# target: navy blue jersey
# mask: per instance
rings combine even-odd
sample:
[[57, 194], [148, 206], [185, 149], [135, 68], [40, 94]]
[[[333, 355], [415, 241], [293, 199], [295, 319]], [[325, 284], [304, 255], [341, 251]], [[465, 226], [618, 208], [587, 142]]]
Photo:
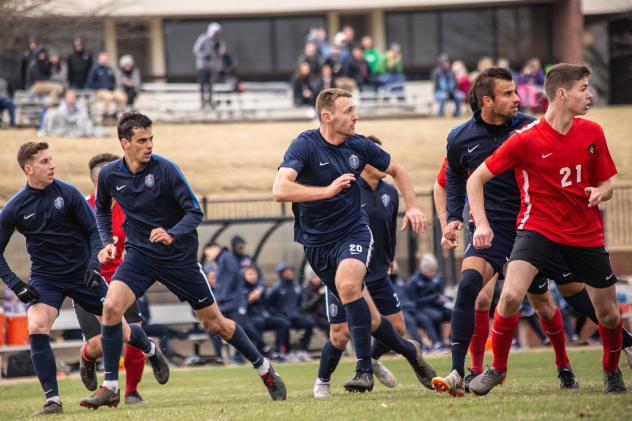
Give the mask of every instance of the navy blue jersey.
[[223, 312], [228, 313], [236, 311], [246, 311], [247, 305], [247, 301], [243, 286], [244, 283], [240, 264], [240, 257], [232, 252], [225, 252], [220, 255], [217, 260], [218, 266], [217, 272], [216, 291], [218, 301]]
[[[516, 130], [535, 120], [535, 118], [521, 113], [515, 118], [502, 125], [491, 125], [484, 122], [481, 117], [481, 112], [477, 111], [471, 119], [453, 129], [448, 136], [447, 150], [448, 164], [446, 171], [447, 210], [448, 212], [447, 221], [463, 221], [462, 215], [465, 201], [467, 177], [488, 157]], [[517, 186], [513, 169], [500, 174], [484, 185], [485, 208], [488, 219], [494, 223], [515, 225], [517, 216], [520, 209], [520, 194]]]
[[387, 275], [389, 267], [395, 256], [397, 215], [399, 204], [398, 192], [393, 185], [380, 181], [374, 192], [371, 187], [364, 179], [360, 178], [358, 181], [361, 193], [361, 208], [367, 213], [369, 221], [369, 226], [373, 235], [374, 244], [372, 257], [364, 281], [368, 283], [384, 279]]
[[26, 237], [26, 247], [31, 259], [31, 277], [55, 281], [71, 281], [82, 277], [88, 264], [99, 268], [97, 256], [102, 247], [96, 225], [95, 216], [86, 200], [75, 187], [56, 179], [44, 189], [37, 189], [27, 186], [16, 194], [6, 205], [0, 214], [0, 276], [10, 288], [19, 281], [9, 267], [4, 257], [4, 251], [15, 229]]
[[300, 286], [293, 280], [280, 279], [277, 283], [271, 287], [267, 297], [267, 308], [270, 314], [274, 316], [286, 318], [292, 318], [301, 316], [302, 312], [302, 291]]
[[[342, 174], [351, 173], [358, 179], [367, 163], [382, 171], [386, 170], [390, 163], [390, 155], [362, 135], [349, 136], [341, 145], [334, 145], [327, 142], [317, 128], [301, 133], [290, 145], [280, 166], [294, 169], [298, 174], [296, 181], [301, 184], [311, 186], [327, 186]], [[366, 215], [360, 208], [360, 189], [357, 182], [353, 182], [350, 188], [344, 189], [333, 198], [298, 203], [294, 203], [292, 207], [295, 217], [294, 240], [308, 247], [318, 247], [334, 243], [344, 236], [354, 225], [368, 223]]]
[[[96, 199], [96, 217], [100, 235], [104, 244], [113, 243], [111, 216], [112, 199], [116, 200], [125, 214], [124, 231], [126, 236], [125, 249], [135, 249], [145, 256], [175, 264], [189, 265], [196, 262], [198, 246], [197, 227], [201, 221], [203, 215], [198, 202], [182, 173], [175, 163], [157, 155], [153, 155], [143, 169], [136, 173], [131, 173], [122, 157], [105, 165], [99, 173]], [[163, 227], [175, 239], [171, 245], [150, 242], [149, 238], [152, 229]]]

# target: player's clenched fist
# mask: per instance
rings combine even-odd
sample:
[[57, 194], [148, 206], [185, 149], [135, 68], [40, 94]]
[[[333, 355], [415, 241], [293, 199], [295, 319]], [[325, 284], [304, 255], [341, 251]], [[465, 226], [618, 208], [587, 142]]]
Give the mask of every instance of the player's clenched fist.
[[404, 231], [410, 222], [413, 232], [417, 233], [420, 231], [424, 234], [426, 227], [426, 220], [424, 215], [419, 208], [412, 208], [407, 210], [404, 216], [402, 225], [401, 230]]
[[117, 253], [115, 245], [110, 243], [110, 244], [106, 245], [99, 253], [98, 255], [98, 259], [101, 264], [109, 262], [116, 258], [116, 253]]
[[170, 245], [173, 243], [174, 239], [172, 235], [166, 232], [165, 228], [156, 228], [151, 231], [150, 236], [150, 241], [154, 243], [162, 243], [166, 245]]
[[333, 197], [344, 189], [351, 187], [351, 184], [355, 181], [355, 177], [352, 173], [347, 173], [342, 175], [337, 178], [327, 187], [328, 193], [327, 197]]
[[473, 238], [473, 243], [474, 247], [478, 249], [482, 249], [491, 247], [492, 242], [494, 234], [490, 226], [489, 225], [479, 224], [476, 228]]
[[463, 229], [463, 223], [459, 221], [451, 221], [444, 227], [441, 241], [441, 245], [444, 250], [448, 250], [456, 248], [458, 244], [458, 237], [456, 231], [459, 231]]

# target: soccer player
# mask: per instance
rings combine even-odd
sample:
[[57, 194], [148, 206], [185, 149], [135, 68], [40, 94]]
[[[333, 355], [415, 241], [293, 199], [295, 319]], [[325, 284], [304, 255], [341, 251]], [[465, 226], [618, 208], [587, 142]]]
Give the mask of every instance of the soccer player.
[[124, 157], [105, 165], [99, 174], [96, 201], [97, 224], [104, 246], [98, 256], [104, 263], [117, 257], [112, 233], [112, 199], [116, 200], [125, 213], [126, 256], [112, 277], [105, 301], [102, 328], [102, 341], [105, 382], [91, 397], [83, 400], [84, 405], [95, 408], [119, 401], [118, 378], [119, 359], [121, 352], [121, 322], [124, 313], [155, 281], [159, 281], [180, 298], [190, 304], [205, 327], [231, 344], [254, 365], [274, 401], [286, 399], [285, 385], [268, 360], [263, 357], [238, 324], [224, 317], [220, 311], [206, 278], [197, 261], [198, 241], [196, 229], [203, 217], [199, 204], [179, 168], [172, 162], [153, 153], [152, 121], [141, 113], [126, 113], [119, 119], [117, 130]]
[[[95, 316], [75, 302], [74, 307], [85, 342], [81, 350], [80, 369], [80, 377], [87, 389], [93, 391], [97, 389], [96, 360], [102, 356], [101, 341], [101, 325]], [[142, 378], [146, 358], [144, 351], [129, 345], [125, 345], [124, 352], [124, 364], [126, 372], [125, 399], [125, 404], [137, 404], [145, 402], [136, 389]], [[123, 229], [125, 216], [118, 203], [114, 202], [112, 209], [112, 228], [114, 243], [117, 249], [116, 258], [109, 262], [103, 264], [101, 272], [106, 282], [109, 283], [113, 274], [122, 261], [124, 249], [125, 235]], [[100, 169], [107, 163], [119, 159], [116, 155], [105, 153], [92, 157], [88, 164], [94, 191], [96, 190]], [[125, 318], [128, 323], [142, 323], [142, 317], [138, 306], [135, 302], [125, 314]], [[86, 199], [93, 210], [95, 209], [95, 194], [91, 193]]]
[[596, 123], [577, 117], [586, 114], [592, 102], [592, 94], [589, 88], [590, 70], [587, 66], [561, 63], [550, 68], [545, 80], [545, 91], [550, 104], [544, 116], [518, 131], [501, 146], [471, 175], [467, 183], [467, 191], [473, 216], [477, 223], [473, 239], [474, 248], [488, 249], [496, 238], [496, 233], [487, 218], [483, 189], [496, 176], [513, 169], [521, 192], [521, 208], [517, 220], [518, 232], [508, 265], [506, 279], [493, 321], [492, 336], [494, 357], [491, 366], [470, 382], [470, 390], [477, 395], [487, 394], [492, 388], [505, 381], [511, 340], [518, 324], [520, 304], [535, 276], [556, 251], [560, 252], [574, 274], [588, 285], [588, 292], [595, 307], [603, 349], [604, 393], [623, 393], [626, 389], [618, 364], [622, 346], [622, 326], [615, 293], [615, 278], [604, 243], [602, 219], [598, 207], [599, 203], [611, 199], [613, 191], [610, 180], [617, 172], [609, 152], [602, 128]]
[[[399, 204], [398, 192], [394, 186], [383, 181], [387, 174], [367, 164], [358, 179], [361, 195], [361, 207], [368, 216], [370, 228], [374, 238], [375, 247], [364, 282], [380, 314], [389, 320], [400, 335], [404, 335], [406, 328], [399, 301], [388, 275], [395, 256], [397, 215]], [[327, 290], [326, 301], [327, 318], [330, 324], [330, 335], [322, 349], [318, 374], [313, 390], [314, 397], [319, 398], [331, 395], [331, 375], [335, 370], [345, 348], [351, 338], [344, 309], [341, 303], [331, 292]], [[391, 388], [397, 385], [396, 377], [378, 360], [387, 351], [378, 341], [374, 341], [371, 352], [373, 372], [380, 382]], [[366, 138], [379, 146], [383, 143], [372, 135]]]
[[388, 348], [406, 357], [421, 383], [430, 389], [434, 371], [423, 359], [421, 345], [404, 340], [395, 330], [388, 319], [381, 317], [363, 286], [363, 282], [373, 249], [373, 236], [369, 227], [366, 212], [361, 208], [360, 189], [357, 179], [367, 163], [392, 176], [404, 197], [407, 209], [404, 218], [402, 230], [410, 224], [414, 232], [425, 231], [425, 219], [418, 207], [411, 183], [403, 166], [376, 145], [354, 131], [358, 116], [350, 92], [339, 89], [328, 89], [321, 92], [316, 101], [316, 110], [320, 123], [320, 128], [302, 132], [290, 145], [279, 168], [273, 187], [274, 200], [292, 202], [295, 219], [294, 239], [303, 245], [308, 262], [323, 282], [339, 299], [344, 306], [357, 360], [355, 376], [345, 384], [346, 390], [364, 392], [373, 388], [373, 372], [371, 360], [371, 334]]
[[[17, 157], [20, 166], [26, 175], [27, 183], [6, 205], [0, 214], [0, 276], [22, 302], [28, 304], [27, 311], [32, 362], [46, 398], [46, 404], [34, 415], [45, 415], [63, 412], [58, 389], [55, 358], [49, 342], [50, 331], [65, 297], [69, 297], [88, 311], [98, 315], [102, 314], [102, 300], [108, 288], [101, 275], [97, 255], [102, 246], [97, 229], [94, 214], [78, 190], [74, 187], [54, 178], [55, 167], [46, 142], [27, 142], [20, 147]], [[31, 274], [28, 283], [22, 282], [9, 267], [3, 255], [15, 228], [26, 237], [26, 247], [31, 259]], [[139, 347], [148, 340], [144, 333], [132, 333], [126, 323], [122, 328], [123, 340]], [[89, 289], [86, 284], [93, 284], [95, 288]]]

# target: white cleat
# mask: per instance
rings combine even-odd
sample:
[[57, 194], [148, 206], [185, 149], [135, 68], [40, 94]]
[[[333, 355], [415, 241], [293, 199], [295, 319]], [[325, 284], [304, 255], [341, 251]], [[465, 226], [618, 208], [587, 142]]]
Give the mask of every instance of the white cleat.
[[372, 366], [375, 377], [385, 386], [391, 388], [396, 387], [398, 383], [397, 380], [390, 370], [385, 366], [378, 360], [372, 359]]
[[331, 382], [326, 383], [321, 381], [320, 379], [316, 379], [316, 381], [314, 385], [313, 392], [315, 398], [325, 398], [330, 396], [331, 394]]

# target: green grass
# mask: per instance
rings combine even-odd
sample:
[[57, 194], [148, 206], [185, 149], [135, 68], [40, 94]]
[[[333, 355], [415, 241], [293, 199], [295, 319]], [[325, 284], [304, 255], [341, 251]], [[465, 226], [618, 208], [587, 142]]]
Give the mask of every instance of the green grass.
[[[204, 368], [192, 370], [174, 370], [168, 385], [158, 386], [147, 369], [140, 390], [149, 404], [130, 408], [122, 404], [116, 409], [103, 408], [92, 412], [78, 406], [78, 401], [89, 394], [76, 376], [60, 380], [60, 390], [64, 405], [64, 416], [52, 419], [117, 419], [182, 421], [203, 419], [224, 420], [242, 419], [257, 420], [279, 419], [288, 420], [365, 420], [460, 419], [464, 420], [485, 419], [538, 420], [590, 418], [629, 420], [632, 415], [632, 398], [628, 395], [604, 396], [601, 391], [600, 349], [571, 350], [570, 356], [581, 386], [579, 390], [561, 391], [556, 380], [552, 351], [512, 353], [510, 363], [510, 371], [507, 383], [484, 397], [467, 396], [459, 400], [422, 389], [407, 364], [402, 359], [385, 359], [386, 364], [398, 378], [400, 385], [391, 390], [377, 384], [373, 393], [350, 395], [343, 391], [342, 384], [351, 374], [353, 367], [351, 360], [342, 362], [333, 378], [333, 397], [315, 401], [311, 392], [317, 369], [316, 364], [279, 365], [278, 370], [287, 383], [289, 394], [286, 402], [272, 402], [253, 369], [247, 367], [227, 368]], [[37, 382], [0, 385], [0, 420], [26, 419], [43, 401], [41, 390]], [[449, 357], [428, 358], [441, 376], [447, 374], [449, 367]], [[622, 361], [621, 367], [628, 380], [632, 378], [632, 373]]]

